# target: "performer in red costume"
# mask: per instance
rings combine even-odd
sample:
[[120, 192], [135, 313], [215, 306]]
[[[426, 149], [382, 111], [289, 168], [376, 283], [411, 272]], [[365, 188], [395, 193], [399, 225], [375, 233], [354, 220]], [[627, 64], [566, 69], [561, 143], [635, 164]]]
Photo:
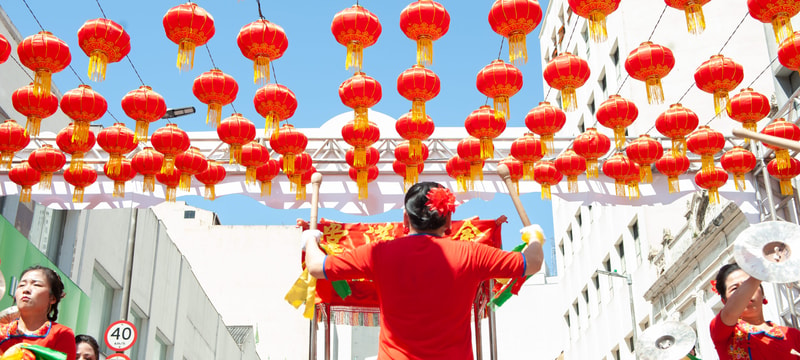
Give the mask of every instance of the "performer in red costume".
[[302, 237], [306, 245], [306, 266], [312, 276], [329, 280], [372, 279], [376, 284], [381, 312], [380, 321], [381, 328], [378, 359], [446, 359], [450, 360], [473, 359], [470, 329], [470, 321], [472, 301], [480, 283], [491, 278], [510, 278], [534, 274], [541, 268], [543, 259], [542, 244], [544, 240], [539, 227], [534, 225], [522, 229], [523, 239], [530, 238], [529, 245], [521, 252], [511, 252], [472, 242], [454, 241], [444, 235], [451, 225], [451, 216], [455, 209], [455, 198], [451, 192], [433, 181], [414, 184], [405, 195], [404, 226], [409, 229], [409, 235], [389, 241], [372, 242], [337, 256], [326, 256], [318, 247], [322, 234], [316, 230], [304, 230]]
[[721, 297], [724, 307], [711, 322], [710, 327], [711, 336], [721, 360], [734, 359], [768, 359], [775, 360], [800, 358], [800, 330], [776, 325], [769, 321], [765, 321], [763, 313], [763, 306], [767, 301], [764, 296], [761, 281], [745, 273], [737, 264], [733, 263], [723, 266], [718, 272], [714, 286], [717, 292]]

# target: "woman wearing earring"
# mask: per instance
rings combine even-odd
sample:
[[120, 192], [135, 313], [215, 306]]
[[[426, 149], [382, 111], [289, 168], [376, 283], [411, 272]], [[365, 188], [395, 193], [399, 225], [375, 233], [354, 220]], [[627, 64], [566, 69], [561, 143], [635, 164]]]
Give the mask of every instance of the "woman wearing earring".
[[[36, 359], [45, 358], [75, 360], [76, 356], [76, 348], [74, 332], [70, 328], [55, 322], [58, 315], [58, 304], [64, 296], [64, 286], [58, 274], [51, 269], [37, 265], [27, 269], [22, 273], [14, 295], [19, 312], [19, 318], [7, 324], [0, 325], [0, 352], [5, 356], [10, 356], [19, 352], [31, 352], [36, 354]], [[63, 354], [56, 354], [52, 350]]]
[[710, 333], [718, 354], [721, 360], [732, 359], [798, 359], [794, 352], [800, 351], [800, 330], [776, 325], [769, 321], [765, 321], [763, 313], [763, 306], [767, 303], [760, 280], [750, 276], [741, 269], [737, 263], [724, 265], [717, 274], [714, 287], [724, 304], [723, 308], [711, 322], [710, 327]]

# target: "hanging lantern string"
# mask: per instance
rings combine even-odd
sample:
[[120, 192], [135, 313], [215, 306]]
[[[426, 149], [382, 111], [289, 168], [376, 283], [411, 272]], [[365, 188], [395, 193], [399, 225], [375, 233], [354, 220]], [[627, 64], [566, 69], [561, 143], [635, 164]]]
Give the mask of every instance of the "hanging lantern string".
[[501, 37], [501, 41], [500, 46], [498, 53], [497, 59], [501, 59], [503, 47], [504, 45], [505, 37]]
[[107, 17], [102, 7], [99, 2], [99, 0], [96, 0], [96, 2], [98, 6], [99, 7], [104, 19], [107, 19]]
[[9, 56], [10, 58], [14, 60], [14, 61], [23, 71], [29, 78], [33, 83], [34, 79], [30, 74], [28, 69], [26, 68], [12, 55], [13, 56]]
[[262, 15], [261, 4], [260, 0], [256, 0], [257, 4], [259, 16], [262, 20], [266, 18]]
[[209, 47], [207, 43], [205, 46], [205, 48], [206, 48], [211, 62], [214, 69], [218, 69], [216, 65], [212, 55]]
[[23, 2], [29, 11], [36, 22], [39, 26], [42, 31], [44, 31], [44, 29], [42, 25], [38, 19], [29, 5], [28, 6], [27, 0], [23, 0]]
[[[563, 48], [567, 49], [568, 48], [575, 31], [577, 27], [577, 21], [576, 19], [575, 23], [572, 28], [570, 35], [566, 44]], [[552, 89], [552, 87], [548, 86], [548, 89], [544, 99], [546, 102], [549, 97], [549, 95]], [[563, 52], [559, 52], [559, 54], [564, 52], [562, 51]], [[589, 46], [588, 44], [587, 42], [587, 46]], [[501, 49], [502, 52], [502, 47]], [[501, 45], [502, 46], [502, 42]]]
[[273, 79], [274, 80], [276, 84], [280, 84], [279, 83], [277, 79], [276, 71], [275, 70], [274, 61], [270, 61], [270, 65], [272, 69], [272, 73]]
[[665, 5], [649, 37], [648, 36], [648, 40], [649, 42], [652, 38], [668, 6], [666, 5]]
[[[145, 85], [138, 71], [134, 65], [129, 55], [125, 55], [132, 68], [137, 77], [142, 85]], [[100, 0], [96, 0], [97, 5], [104, 19], [107, 19], [107, 16], [99, 1]]]
[[772, 64], [777, 60], [778, 60], [778, 55], [771, 60], [771, 62], [754, 78], [746, 88], [751, 88], [758, 79], [765, 74], [766, 71], [771, 68]]
[[622, 88], [627, 81], [629, 79], [630, 75], [626, 73], [626, 75], [622, 82], [620, 84], [616, 92], [616, 93], [618, 96]]
[[717, 54], [721, 54], [723, 50], [727, 45], [735, 34], [741, 25], [745, 20], [749, 14], [749, 10], [748, 12], [745, 12], [745, 14], [742, 19], [738, 24], [736, 27], [725, 42]]
[[82, 79], [78, 73], [77, 73], [72, 64], [71, 64], [68, 66], [73, 73], [78, 79], [81, 84], [81, 85], [85, 85], [84, 81]]

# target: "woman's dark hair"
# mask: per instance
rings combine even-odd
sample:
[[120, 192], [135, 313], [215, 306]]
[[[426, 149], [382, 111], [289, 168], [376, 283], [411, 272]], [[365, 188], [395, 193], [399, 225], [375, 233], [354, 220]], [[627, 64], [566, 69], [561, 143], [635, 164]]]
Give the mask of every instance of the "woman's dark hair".
[[421, 182], [413, 185], [407, 192], [405, 196], [405, 210], [408, 216], [411, 227], [419, 231], [426, 231], [439, 229], [445, 224], [450, 215], [441, 216], [437, 211], [433, 211], [425, 204], [429, 201], [427, 195], [430, 189], [443, 186], [435, 182]]
[[20, 276], [21, 279], [27, 272], [38, 270], [42, 272], [47, 280], [50, 289], [50, 293], [55, 299], [55, 303], [51, 305], [50, 309], [48, 310], [47, 317], [48, 321], [56, 321], [58, 314], [58, 305], [61, 299], [65, 296], [64, 289], [64, 285], [59, 275], [52, 269], [39, 265], [35, 265], [24, 270]]
[[[726, 291], [727, 290], [726, 281], [730, 274], [737, 270], [741, 270], [740, 266], [736, 262], [727, 264], [721, 267], [716, 277], [715, 289], [720, 296], [722, 300], [727, 300], [727, 296]], [[758, 285], [761, 289], [763, 294], [763, 285]]]
[[93, 350], [95, 358], [95, 359], [99, 359], [99, 345], [97, 341], [91, 336], [83, 334], [80, 334], [75, 337], [76, 346], [80, 344], [81, 343], [86, 343], [90, 345]]

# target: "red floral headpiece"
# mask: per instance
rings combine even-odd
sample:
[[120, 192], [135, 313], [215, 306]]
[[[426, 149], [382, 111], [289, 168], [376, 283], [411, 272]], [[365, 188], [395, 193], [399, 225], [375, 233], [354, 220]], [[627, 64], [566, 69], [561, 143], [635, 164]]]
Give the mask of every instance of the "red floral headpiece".
[[425, 203], [431, 211], [437, 211], [440, 216], [445, 217], [450, 213], [454, 212], [456, 207], [454, 194], [448, 189], [441, 187], [435, 187], [430, 189], [426, 195], [429, 200]]
[[712, 280], [710, 281], [711, 287], [711, 289], [715, 294], [720, 295], [717, 290], [716, 286], [717, 282], [716, 280]]

